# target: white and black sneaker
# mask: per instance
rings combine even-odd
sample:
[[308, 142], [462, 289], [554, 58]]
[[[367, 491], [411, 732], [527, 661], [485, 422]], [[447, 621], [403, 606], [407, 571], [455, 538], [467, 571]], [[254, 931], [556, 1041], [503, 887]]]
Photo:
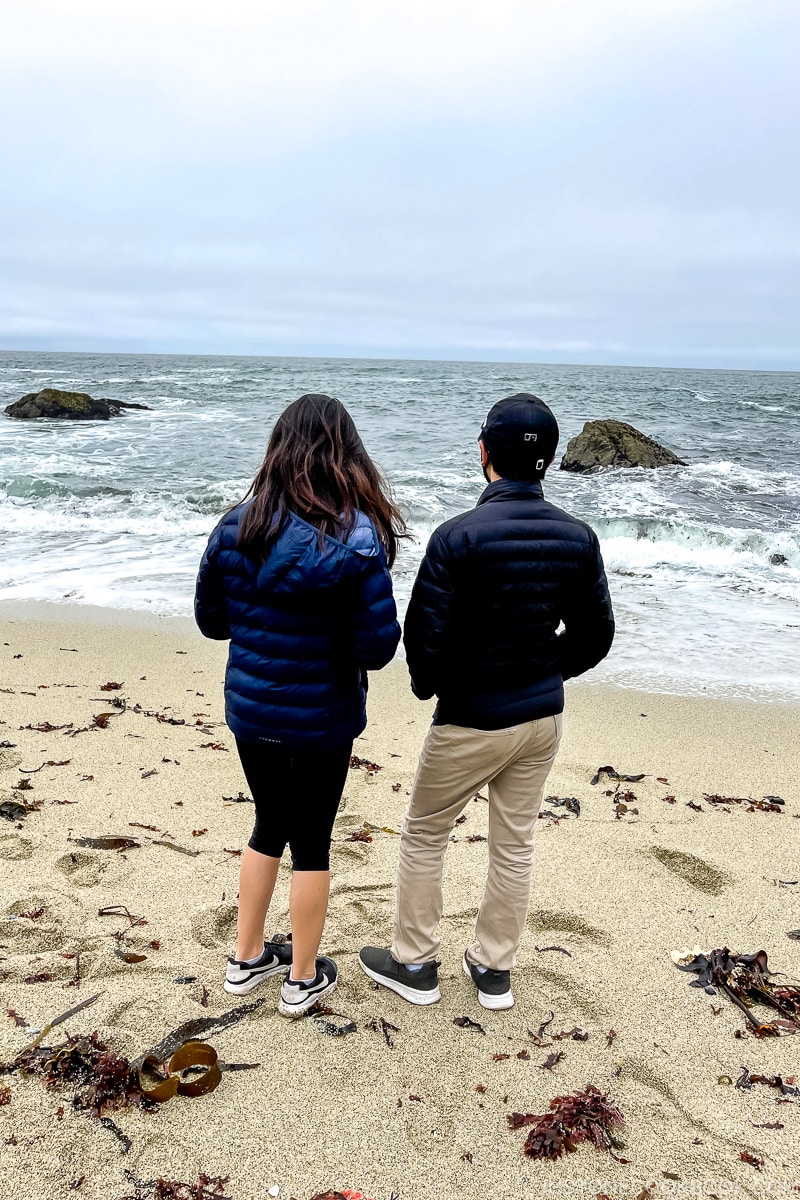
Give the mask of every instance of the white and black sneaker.
[[290, 973], [282, 983], [278, 1008], [279, 1013], [290, 1018], [301, 1017], [310, 1011], [322, 998], [335, 990], [338, 979], [338, 969], [336, 964], [330, 957], [323, 956], [316, 958], [316, 975], [313, 981], [307, 982], [293, 980]]
[[265, 941], [262, 955], [254, 962], [250, 962], [229, 958], [227, 964], [226, 976], [223, 986], [225, 991], [234, 994], [246, 994], [259, 985], [264, 979], [277, 975], [283, 975], [290, 969], [292, 958], [292, 945], [290, 940], [283, 944]]
[[485, 1008], [491, 1010], [502, 1010], [511, 1008], [514, 1004], [514, 999], [510, 986], [510, 970], [496, 970], [489, 968], [481, 969], [469, 961], [465, 952], [463, 960], [463, 968], [466, 975], [475, 983], [479, 1002]]
[[441, 998], [438, 980], [438, 968], [440, 964], [436, 961], [425, 963], [415, 970], [411, 970], [407, 965], [397, 962], [387, 948], [365, 947], [359, 952], [359, 961], [362, 968], [369, 978], [393, 991], [409, 1002], [416, 1005], [428, 1005], [438, 1002]]

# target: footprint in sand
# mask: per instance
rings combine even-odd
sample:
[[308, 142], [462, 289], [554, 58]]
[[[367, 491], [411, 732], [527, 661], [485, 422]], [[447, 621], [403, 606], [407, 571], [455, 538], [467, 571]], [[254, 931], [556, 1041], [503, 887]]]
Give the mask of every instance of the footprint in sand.
[[426, 1155], [439, 1155], [454, 1143], [455, 1135], [453, 1120], [440, 1112], [430, 1101], [420, 1104], [416, 1102], [406, 1103], [406, 1116], [404, 1126], [407, 1141], [420, 1153]]
[[334, 828], [337, 833], [358, 827], [363, 825], [363, 820], [359, 819], [356, 815], [343, 813], [341, 807], [336, 818]]
[[25, 860], [32, 857], [34, 847], [33, 842], [14, 833], [0, 834], [0, 858], [11, 861]]
[[[348, 906], [348, 911], [359, 915], [365, 922], [380, 924], [385, 921], [385, 910], [393, 911], [394, 907], [394, 899], [388, 895], [383, 896], [374, 896], [367, 900], [360, 898], [351, 900]], [[384, 910], [379, 912], [379, 908]]]
[[[344, 881], [338, 881], [333, 884], [331, 888], [331, 896], [346, 895], [350, 893], [366, 896], [376, 893], [383, 893], [389, 891], [394, 891], [395, 885], [394, 881], [382, 883], [376, 883], [356, 884]], [[376, 900], [382, 898], [376, 895]]]
[[369, 857], [369, 852], [367, 844], [356, 842], [340, 842], [332, 844], [331, 850], [332, 856], [337, 862], [341, 862], [342, 869], [364, 865]]
[[527, 967], [523, 967], [519, 969], [523, 976], [529, 974], [535, 981], [535, 991], [550, 1008], [563, 1012], [569, 1012], [574, 1008], [579, 1010], [584, 1016], [603, 1023], [609, 1019], [609, 1012], [598, 1000], [597, 990], [583, 984], [577, 974], [571, 975], [564, 971], [547, 967], [536, 962]]
[[[585, 1016], [600, 1021], [606, 1018], [606, 1010], [598, 1001], [596, 991], [584, 985], [574, 969], [575, 959], [563, 958], [558, 953], [540, 954], [534, 952], [528, 969], [536, 981], [536, 987], [540, 992], [546, 984], [548, 1006], [555, 1008], [563, 1006], [569, 1009], [575, 1007]], [[584, 945], [607, 947], [613, 944], [614, 939], [607, 931], [590, 923], [577, 914], [568, 911], [538, 910], [530, 914], [527, 928], [534, 936], [536, 946], [559, 942], [559, 935], [570, 934], [567, 948], [574, 954], [576, 948], [584, 949], [584, 955], [593, 953]]]
[[[22, 953], [37, 953], [50, 950], [60, 950], [64, 944], [64, 935], [63, 924], [60, 919], [49, 912], [49, 904], [47, 898], [36, 896], [27, 896], [12, 903], [7, 909], [2, 921], [2, 940], [7, 947]], [[39, 917], [25, 917], [23, 913], [34, 913], [43, 909], [43, 915]]]
[[192, 938], [205, 948], [214, 949], [222, 945], [228, 945], [235, 935], [237, 915], [237, 906], [230, 904], [222, 904], [213, 908], [202, 910], [194, 914], [191, 919]]
[[729, 1139], [714, 1132], [711, 1127], [698, 1117], [694, 1116], [686, 1106], [680, 1101], [671, 1087], [649, 1063], [635, 1057], [624, 1056], [621, 1061], [621, 1075], [623, 1079], [633, 1081], [659, 1094], [674, 1107], [675, 1112], [669, 1114], [670, 1121], [674, 1123], [676, 1111], [684, 1119], [692, 1131], [701, 1133], [707, 1137], [715, 1138], [732, 1146], [736, 1145], [733, 1139]]
[[331, 906], [329, 921], [329, 932], [331, 941], [328, 952], [334, 955], [353, 953], [366, 943], [383, 945], [390, 936], [394, 906], [394, 883], [356, 885], [340, 882], [332, 888], [331, 895], [335, 902]]
[[718, 895], [734, 882], [731, 876], [696, 856], [664, 847], [652, 846], [645, 852], [692, 887], [706, 894]]
[[528, 927], [533, 933], [556, 932], [567, 932], [582, 937], [596, 945], [609, 946], [613, 941], [612, 936], [604, 930], [591, 924], [576, 914], [570, 912], [551, 910], [537, 910], [531, 913], [528, 922]]
[[0, 749], [0, 771], [14, 769], [20, 766], [22, 760], [21, 756], [12, 749]]
[[69, 878], [70, 882], [79, 887], [92, 887], [100, 883], [108, 865], [108, 861], [102, 859], [99, 855], [78, 851], [74, 851], [66, 854], [56, 860], [55, 867]]

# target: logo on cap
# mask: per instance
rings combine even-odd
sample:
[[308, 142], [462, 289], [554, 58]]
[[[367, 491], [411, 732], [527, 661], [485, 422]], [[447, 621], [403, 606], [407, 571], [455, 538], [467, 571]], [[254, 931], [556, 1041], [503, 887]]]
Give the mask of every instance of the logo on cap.
[[527, 442], [536, 441], [538, 435], [534, 432], [528, 432], [524, 434], [524, 441]]

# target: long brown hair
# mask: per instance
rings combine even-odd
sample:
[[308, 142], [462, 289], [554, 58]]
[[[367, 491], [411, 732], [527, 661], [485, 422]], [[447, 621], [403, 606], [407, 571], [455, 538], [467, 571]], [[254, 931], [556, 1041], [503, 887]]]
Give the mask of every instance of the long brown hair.
[[264, 460], [244, 498], [253, 497], [241, 520], [238, 535], [238, 547], [255, 558], [264, 559], [292, 511], [319, 529], [321, 543], [326, 535], [341, 536], [352, 527], [357, 509], [372, 519], [390, 566], [395, 562], [399, 539], [408, 536], [405, 522], [392, 498], [391, 490], [366, 451], [351, 416], [338, 400], [322, 394], [305, 394], [288, 406], [277, 420], [270, 437]]

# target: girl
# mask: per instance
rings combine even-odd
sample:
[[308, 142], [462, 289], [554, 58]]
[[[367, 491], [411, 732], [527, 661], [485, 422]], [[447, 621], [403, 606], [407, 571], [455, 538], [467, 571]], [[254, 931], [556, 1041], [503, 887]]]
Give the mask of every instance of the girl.
[[[284, 974], [278, 1010], [286, 1016], [300, 1016], [336, 987], [338, 968], [331, 958], [317, 956], [328, 905], [330, 837], [350, 763], [353, 740], [366, 725], [367, 670], [379, 670], [392, 659], [400, 637], [389, 572], [406, 527], [348, 412], [337, 400], [324, 395], [304, 395], [290, 405], [277, 420], [262, 464], [243, 502], [228, 512], [212, 534], [200, 566], [195, 603], [196, 622], [205, 637], [231, 640], [225, 682], [226, 715], [255, 805], [255, 827], [241, 862], [236, 955], [228, 960], [224, 990], [238, 994], [249, 992], [268, 976]], [[293, 867], [290, 895], [291, 942], [282, 945], [264, 940], [264, 926], [283, 850], [289, 844]]]

